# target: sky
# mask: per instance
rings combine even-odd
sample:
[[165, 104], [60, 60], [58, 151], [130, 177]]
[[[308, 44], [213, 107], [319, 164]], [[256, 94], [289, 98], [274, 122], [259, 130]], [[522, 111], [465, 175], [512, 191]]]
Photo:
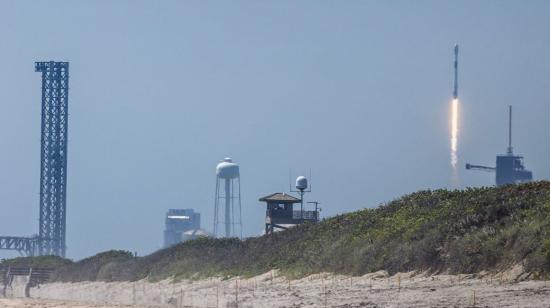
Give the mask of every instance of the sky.
[[[212, 230], [216, 164], [227, 155], [240, 165], [244, 235], [257, 236], [263, 231], [265, 208], [257, 199], [271, 193], [289, 191], [288, 173], [311, 175], [312, 191], [306, 195], [306, 201], [320, 201], [323, 217], [379, 205], [422, 189], [451, 188], [449, 113], [452, 94], [453, 45], [460, 43], [459, 68], [460, 117], [458, 151], [460, 187], [494, 185], [494, 174], [463, 170], [465, 162], [494, 165], [495, 155], [505, 153], [507, 142], [507, 105], [514, 105], [514, 150], [525, 155], [525, 164], [537, 179], [550, 179], [550, 120], [550, 59], [550, 1], [126, 1], [0, 1], [0, 57], [4, 59], [0, 75], [0, 209], [2, 216], [0, 235], [29, 236], [38, 232], [40, 153], [40, 74], [34, 71], [34, 61], [70, 61], [68, 190], [67, 195], [67, 256], [76, 260], [108, 249], [125, 249], [145, 255], [162, 247], [165, 212], [170, 208], [192, 208], [201, 213], [203, 229]], [[14, 252], [0, 251], [0, 257], [16, 256]]]

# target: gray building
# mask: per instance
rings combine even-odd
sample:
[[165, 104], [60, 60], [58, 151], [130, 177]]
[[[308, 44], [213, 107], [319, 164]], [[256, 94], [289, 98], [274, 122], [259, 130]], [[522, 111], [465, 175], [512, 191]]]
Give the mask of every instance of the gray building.
[[200, 213], [196, 213], [193, 209], [169, 209], [166, 215], [165, 221], [164, 240], [164, 246], [165, 248], [181, 242], [183, 238], [183, 233], [187, 231], [192, 230], [200, 229]]
[[512, 106], [509, 106], [509, 119], [508, 142], [507, 154], [503, 155], [498, 155], [496, 158], [496, 167], [468, 164], [466, 164], [466, 169], [471, 170], [479, 170], [492, 172], [496, 172], [496, 185], [499, 186], [509, 184], [517, 184], [531, 181], [533, 177], [533, 173], [525, 168], [523, 162], [523, 156], [515, 155], [514, 156], [512, 144]]

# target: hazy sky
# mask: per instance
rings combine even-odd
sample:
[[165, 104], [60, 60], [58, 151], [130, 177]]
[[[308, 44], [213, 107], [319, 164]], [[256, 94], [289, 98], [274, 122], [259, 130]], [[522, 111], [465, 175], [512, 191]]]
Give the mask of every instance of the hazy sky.
[[[459, 62], [461, 113], [458, 161], [494, 165], [495, 155], [506, 151], [506, 105], [515, 105], [514, 145], [537, 180], [550, 177], [550, 98], [550, 1], [143, 1], [0, 1], [0, 57], [4, 59], [0, 75], [0, 209], [2, 213], [0, 235], [28, 236], [38, 232], [40, 125], [40, 74], [34, 72], [34, 60], [70, 61], [69, 138], [67, 240], [69, 257], [78, 259], [107, 249], [125, 249], [145, 254], [161, 247], [165, 213], [168, 208], [194, 208], [202, 214], [202, 227], [212, 229], [216, 163], [227, 155], [241, 165], [244, 229], [246, 235], [258, 235], [263, 229], [265, 208], [257, 199], [270, 193], [288, 190], [288, 169], [303, 173], [312, 170], [313, 192], [305, 198], [322, 202], [324, 217], [376, 205], [421, 189], [450, 187], [451, 171], [449, 159], [449, 106], [452, 93], [452, 49], [455, 42], [461, 45]], [[461, 186], [494, 185], [494, 174], [460, 170]], [[11, 252], [0, 251], [0, 257], [13, 256]]]

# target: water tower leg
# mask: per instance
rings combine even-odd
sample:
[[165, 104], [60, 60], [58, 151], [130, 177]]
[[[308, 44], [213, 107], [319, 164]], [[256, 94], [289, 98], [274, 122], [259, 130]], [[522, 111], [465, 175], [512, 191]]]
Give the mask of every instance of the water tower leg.
[[225, 229], [226, 237], [230, 237], [231, 235], [231, 199], [232, 199], [230, 187], [230, 179], [225, 179]]
[[220, 197], [219, 193], [220, 179], [219, 177], [216, 177], [216, 187], [215, 198], [214, 215], [214, 219], [213, 232], [216, 237], [218, 236], [219, 215], [219, 201]]
[[240, 179], [240, 175], [237, 179], [238, 185], [238, 194], [237, 199], [238, 197], [239, 216], [239, 226], [240, 238], [242, 241], [243, 236], [242, 225], [242, 213], [241, 202], [241, 198]]

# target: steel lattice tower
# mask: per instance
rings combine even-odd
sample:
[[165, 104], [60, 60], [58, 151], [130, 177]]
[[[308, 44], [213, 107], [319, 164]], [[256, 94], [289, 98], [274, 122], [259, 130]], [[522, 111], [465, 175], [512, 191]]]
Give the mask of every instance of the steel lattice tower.
[[69, 62], [35, 62], [35, 71], [42, 73], [41, 149], [40, 201], [39, 236], [39, 255], [56, 255], [64, 257], [66, 250], [66, 195], [67, 173], [67, 150], [68, 116]]

